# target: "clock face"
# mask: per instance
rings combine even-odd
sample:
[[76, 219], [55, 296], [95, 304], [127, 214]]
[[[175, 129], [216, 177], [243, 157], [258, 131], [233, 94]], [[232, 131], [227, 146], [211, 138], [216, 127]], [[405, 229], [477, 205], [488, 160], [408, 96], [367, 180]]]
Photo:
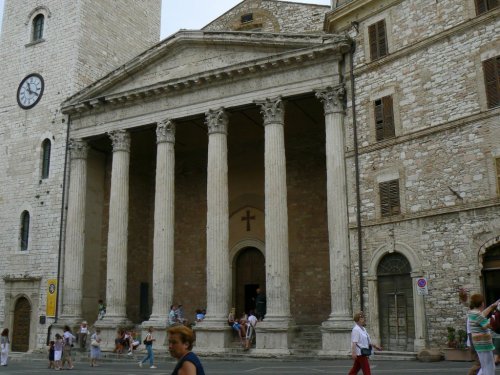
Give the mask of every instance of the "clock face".
[[35, 106], [40, 100], [43, 94], [44, 88], [44, 82], [42, 76], [38, 74], [34, 73], [29, 75], [22, 80], [18, 88], [17, 95], [17, 101], [20, 107], [24, 109], [29, 109]]

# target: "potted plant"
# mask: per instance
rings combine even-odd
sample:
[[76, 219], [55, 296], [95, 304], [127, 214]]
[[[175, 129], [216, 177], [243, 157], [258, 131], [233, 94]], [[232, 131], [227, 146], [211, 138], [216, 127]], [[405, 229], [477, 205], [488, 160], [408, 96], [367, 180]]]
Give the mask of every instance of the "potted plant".
[[454, 361], [473, 361], [471, 349], [466, 346], [467, 335], [466, 331], [461, 329], [457, 330], [453, 327], [447, 327], [447, 344], [448, 348], [445, 348], [444, 351], [445, 360]]

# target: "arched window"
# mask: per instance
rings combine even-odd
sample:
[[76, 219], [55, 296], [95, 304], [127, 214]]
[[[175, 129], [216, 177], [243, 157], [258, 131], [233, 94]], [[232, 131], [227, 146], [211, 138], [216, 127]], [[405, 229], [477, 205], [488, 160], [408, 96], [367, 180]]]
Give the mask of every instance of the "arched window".
[[28, 249], [28, 245], [30, 220], [30, 216], [28, 211], [24, 211], [21, 216], [21, 223], [20, 238], [21, 251], [25, 251]]
[[45, 179], [49, 177], [50, 162], [51, 148], [51, 143], [49, 139], [45, 139], [42, 144], [42, 166], [41, 179]]
[[37, 41], [42, 39], [43, 38], [44, 20], [44, 16], [43, 14], [39, 14], [34, 18], [33, 23], [33, 36], [32, 41]]

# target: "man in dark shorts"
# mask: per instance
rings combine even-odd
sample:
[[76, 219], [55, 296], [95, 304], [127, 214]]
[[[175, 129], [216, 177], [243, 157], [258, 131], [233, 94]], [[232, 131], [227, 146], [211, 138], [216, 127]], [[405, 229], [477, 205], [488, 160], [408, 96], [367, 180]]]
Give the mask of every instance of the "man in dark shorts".
[[182, 369], [182, 373], [188, 375], [205, 375], [202, 365], [198, 357], [191, 351], [194, 340], [194, 335], [191, 329], [183, 325], [176, 325], [178, 326], [173, 326], [168, 329], [168, 347], [171, 355], [178, 360], [177, 364], [172, 373], [172, 375], [178, 375], [180, 369]]

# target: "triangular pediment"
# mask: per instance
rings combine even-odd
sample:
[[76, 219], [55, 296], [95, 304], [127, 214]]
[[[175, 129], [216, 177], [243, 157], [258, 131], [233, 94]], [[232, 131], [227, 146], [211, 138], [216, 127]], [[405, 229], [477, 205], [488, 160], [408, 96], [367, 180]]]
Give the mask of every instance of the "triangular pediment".
[[333, 43], [343, 38], [323, 35], [277, 34], [242, 32], [181, 31], [159, 43], [135, 58], [73, 96], [63, 103], [63, 107], [73, 106], [82, 102], [117, 96], [126, 96], [130, 93], [136, 93], [156, 87], [164, 86], [170, 83], [182, 85], [194, 82], [200, 77], [215, 76], [230, 71], [251, 71], [253, 66], [257, 67], [266, 64], [273, 64], [274, 60], [302, 54], [307, 54], [309, 50], [316, 48], [323, 48], [326, 39]]

